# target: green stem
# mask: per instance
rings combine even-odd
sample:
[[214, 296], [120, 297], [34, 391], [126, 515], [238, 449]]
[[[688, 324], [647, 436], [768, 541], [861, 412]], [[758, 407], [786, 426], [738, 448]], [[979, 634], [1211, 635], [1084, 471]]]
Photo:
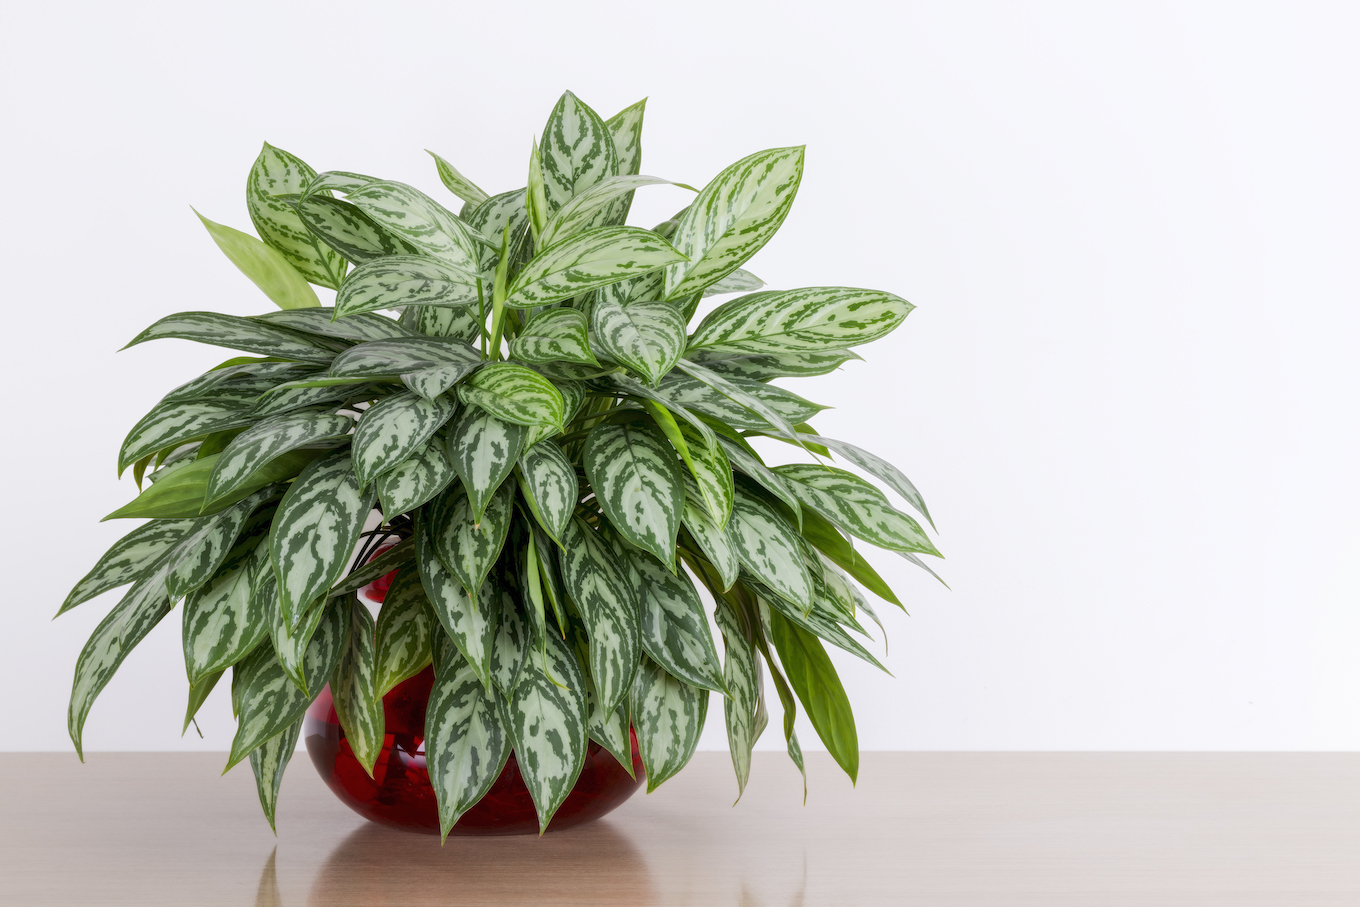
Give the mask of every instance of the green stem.
[[482, 278], [478, 277], [476, 283], [478, 303], [479, 340], [482, 360], [486, 360], [488, 355], [487, 342], [485, 301]]
[[503, 229], [501, 253], [496, 268], [492, 299], [492, 332], [490, 344], [490, 357], [494, 360], [499, 360], [501, 356], [500, 346], [504, 328], [504, 318], [506, 310], [504, 304], [507, 293], [506, 287], [509, 263], [509, 225]]

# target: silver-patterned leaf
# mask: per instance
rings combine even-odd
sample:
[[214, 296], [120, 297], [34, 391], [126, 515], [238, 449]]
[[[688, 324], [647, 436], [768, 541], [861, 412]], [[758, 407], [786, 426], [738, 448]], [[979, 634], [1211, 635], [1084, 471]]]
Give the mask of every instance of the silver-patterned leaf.
[[477, 306], [477, 272], [468, 272], [445, 262], [422, 256], [395, 255], [372, 259], [358, 267], [348, 275], [337, 293], [335, 309], [338, 317], [342, 319], [360, 314], [415, 305], [458, 307]]
[[757, 581], [752, 581], [751, 588], [761, 592], [761, 599], [792, 623], [814, 635], [856, 656], [892, 676], [890, 672], [834, 619], [824, 611], [819, 601], [819, 606], [806, 614], [796, 605], [783, 599]]
[[666, 299], [673, 299], [699, 291], [731, 273], [759, 250], [780, 227], [796, 195], [803, 168], [804, 150], [801, 146], [766, 150], [749, 156], [728, 167], [711, 181], [679, 218], [672, 240], [689, 261], [669, 268], [666, 273]]
[[328, 363], [344, 345], [328, 339], [300, 333], [249, 318], [212, 312], [182, 312], [162, 318], [130, 341], [123, 349], [152, 340], [169, 338], [184, 339], [287, 360]]
[[385, 398], [364, 411], [355, 431], [352, 446], [355, 471], [361, 485], [366, 486], [374, 479], [397, 466], [433, 436], [457, 412], [457, 401], [450, 394], [429, 399], [408, 391]]
[[813, 509], [842, 530], [872, 544], [891, 550], [940, 556], [939, 552], [916, 521], [892, 507], [882, 491], [857, 476], [838, 468], [808, 464], [796, 464], [778, 467], [774, 471], [784, 479], [803, 505]]
[[296, 686], [305, 693], [312, 694], [326, 682], [327, 678], [307, 677], [305, 664], [308, 645], [327, 613], [324, 601], [318, 600], [302, 617], [296, 629], [285, 624], [278, 608], [277, 581], [272, 575], [267, 575], [255, 590], [254, 594], [259, 597], [266, 614], [270, 639], [277, 659], [285, 672]]
[[833, 349], [818, 351], [798, 351], [768, 354], [739, 353], [700, 349], [687, 352], [686, 357], [705, 366], [711, 371], [728, 378], [763, 382], [780, 377], [811, 377], [830, 373], [848, 361], [861, 359], [855, 352], [844, 349]]
[[285, 413], [260, 420], [236, 436], [220, 453], [209, 477], [205, 501], [211, 505], [238, 490], [255, 471], [282, 454], [324, 440], [343, 437], [354, 427], [354, 419], [331, 412], [304, 411]]
[[859, 345], [882, 337], [899, 326], [914, 307], [905, 300], [887, 292], [847, 287], [811, 287], [792, 290], [759, 292], [724, 303], [703, 319], [690, 338], [690, 349], [768, 354], [779, 354], [795, 351], [826, 352]]
[[538, 425], [561, 426], [563, 422], [565, 402], [561, 394], [551, 381], [525, 366], [509, 362], [498, 362], [483, 366], [459, 387], [459, 394], [464, 402], [478, 406], [492, 415], [504, 421], [527, 426]]
[[347, 600], [350, 625], [346, 643], [330, 681], [330, 687], [337, 716], [354, 756], [370, 777], [384, 741], [384, 713], [381, 699], [377, 696], [375, 650], [375, 624], [370, 612], [356, 596], [348, 596]]
[[673, 677], [649, 658], [643, 658], [629, 692], [630, 710], [637, 735], [640, 754], [646, 771], [648, 793], [653, 791], [685, 766], [693, 755], [706, 718], [709, 690], [700, 689]]
[[542, 159], [536, 139], [532, 144], [527, 182], [525, 204], [535, 245], [543, 246], [542, 233], [549, 216], [548, 212], [542, 165]]
[[571, 516], [579, 496], [578, 478], [574, 468], [557, 443], [551, 440], [544, 440], [525, 451], [520, 458], [520, 487], [536, 518], [554, 539], [559, 538]]
[[372, 313], [356, 314], [337, 320], [335, 307], [317, 307], [266, 313], [250, 317], [254, 319], [305, 333], [355, 342], [396, 339], [412, 336], [412, 332], [390, 317]]
[[717, 437], [711, 428], [700, 418], [669, 395], [665, 386], [655, 389], [649, 387], [629, 376], [616, 372], [603, 377], [596, 382], [592, 382], [596, 387], [626, 394], [642, 400], [650, 400], [664, 406], [669, 412], [683, 420], [703, 438], [705, 445], [711, 445], [717, 442]]
[[389, 341], [377, 341], [357, 345], [336, 358], [329, 373], [335, 378], [398, 377], [412, 390], [431, 400], [445, 392], [482, 363], [479, 353], [465, 341], [455, 338], [415, 337]]
[[375, 697], [380, 700], [396, 685], [420, 672], [431, 660], [430, 636], [434, 626], [434, 617], [416, 566], [413, 564], [400, 570], [386, 593], [376, 622], [376, 652]]
[[417, 563], [423, 586], [434, 612], [445, 632], [475, 671], [485, 688], [492, 689], [491, 663], [497, 625], [498, 609], [492, 582], [487, 579], [476, 596], [470, 596], [456, 577], [446, 569], [437, 555], [427, 522], [423, 518], [417, 522], [415, 534]]
[[339, 254], [323, 244], [304, 227], [293, 207], [277, 196], [300, 195], [305, 191], [317, 174], [312, 168], [291, 153], [265, 143], [251, 169], [247, 183], [247, 202], [251, 218], [261, 238], [278, 251], [309, 281], [333, 289], [338, 288], [345, 272], [346, 262]]
[[781, 422], [775, 422], [758, 408], [752, 411], [751, 398], [770, 410], [784, 423], [791, 426], [804, 422], [826, 408], [779, 387], [743, 378], [723, 378], [709, 371], [708, 376], [718, 378], [728, 386], [722, 389], [687, 376], [675, 375], [667, 379], [664, 391], [671, 399], [691, 409], [716, 418], [739, 430], [769, 430], [772, 425], [782, 429]]
[[253, 236], [212, 221], [195, 211], [211, 237], [226, 257], [272, 301], [282, 309], [289, 310], [320, 306], [315, 292], [304, 277], [282, 253]]
[[604, 709], [612, 709], [626, 694], [637, 665], [641, 650], [637, 603], [624, 571], [609, 547], [589, 525], [576, 516], [567, 525], [562, 535], [561, 559], [563, 580], [569, 594], [578, 607], [587, 629], [590, 647], [590, 671]]
[[692, 489], [706, 512], [719, 528], [724, 528], [730, 516], [733, 497], [733, 469], [723, 447], [715, 441], [706, 446], [704, 437], [687, 425], [679, 428], [689, 452], [688, 464], [693, 482], [687, 481], [687, 489]]
[[798, 499], [793, 493], [787, 482], [765, 465], [751, 449], [723, 436], [719, 441], [734, 469], [749, 477], [782, 503], [787, 506], [801, 526], [801, 506]]
[[724, 691], [722, 670], [699, 595], [688, 575], [683, 569], [673, 574], [648, 554], [633, 549], [616, 552], [630, 567], [638, 601], [641, 644], [648, 655], [673, 675], [693, 685], [720, 692]]
[[474, 514], [479, 516], [483, 513], [492, 494], [502, 484], [513, 468], [524, 447], [526, 432], [525, 426], [503, 421], [478, 407], [468, 407], [462, 413], [449, 433], [447, 450], [449, 458], [467, 490]]
[[598, 115], [568, 90], [556, 104], [544, 129], [539, 145], [542, 162], [545, 194], [550, 214], [567, 204], [573, 197], [604, 179], [620, 173], [618, 153], [612, 132]]
[[495, 585], [495, 596], [499, 606], [499, 615], [497, 631], [493, 647], [492, 670], [493, 681], [498, 689], [508, 696], [513, 690], [520, 674], [528, 660], [531, 632], [528, 619], [511, 588], [507, 583], [498, 581]]
[[567, 308], [545, 309], [535, 315], [512, 342], [510, 348], [511, 356], [517, 360], [529, 363], [541, 363], [561, 361], [600, 365], [590, 348], [586, 318], [580, 311]]
[[758, 578], [786, 598], [796, 603], [806, 611], [813, 606], [813, 581], [803, 557], [796, 531], [776, 510], [739, 482], [737, 486], [732, 516], [727, 527], [727, 533], [742, 565]]
[[427, 153], [434, 159], [441, 182], [455, 195], [461, 199], [469, 206], [476, 206], [487, 200], [487, 194], [459, 172], [455, 167], [439, 155], [426, 149]]
[[463, 814], [480, 800], [495, 782], [510, 754], [512, 740], [498, 718], [498, 692], [486, 689], [476, 671], [461, 658], [456, 658], [439, 672], [429, 697], [424, 734], [426, 760], [438, 807], [441, 835], [445, 837]]
[[532, 307], [560, 301], [611, 283], [650, 272], [683, 260], [683, 256], [654, 232], [632, 227], [615, 226], [591, 229], [571, 236], [537, 254], [531, 262], [520, 270], [509, 288], [506, 305], [517, 307]]
[[805, 440], [825, 446], [884, 482], [901, 496], [934, 526], [922, 496], [907, 476], [889, 462], [855, 445], [846, 442], [817, 435], [807, 435]]
[[724, 706], [724, 716], [730, 752], [738, 784], [738, 801], [749, 779], [752, 750], [759, 733], [757, 719], [761, 704], [762, 678], [754, 644], [742, 630], [738, 616], [732, 607], [724, 598], [718, 597], [715, 614], [724, 642], [723, 676], [727, 690]]
[[275, 820], [277, 801], [285, 769], [296, 748], [303, 723], [301, 717], [287, 728], [255, 749], [250, 754], [250, 760], [262, 809], [272, 829], [276, 829]]
[[434, 436], [420, 446], [407, 458], [392, 469], [382, 474], [377, 481], [377, 491], [384, 513], [389, 520], [399, 514], [411, 512], [447, 488], [457, 474], [448, 458], [443, 437]]
[[260, 396], [250, 414], [251, 420], [259, 420], [268, 416], [278, 415], [300, 409], [319, 406], [339, 407], [342, 403], [372, 399], [372, 385], [355, 383], [344, 386], [317, 386], [295, 387], [285, 385]]
[[84, 722], [94, 701], [119, 667], [126, 656], [171, 609], [172, 604], [165, 590], [166, 569], [163, 564], [134, 584], [124, 597], [96, 627], [77, 660], [68, 713], [68, 731], [79, 756], [83, 762], [82, 730]]
[[212, 577], [227, 558], [238, 536], [255, 510], [270, 496], [278, 493], [275, 487], [258, 492], [234, 505], [200, 521], [185, 537], [167, 557], [169, 570], [166, 582], [167, 593], [174, 602], [200, 587]]
[[129, 466], [148, 455], [215, 432], [248, 425], [252, 420], [248, 407], [237, 401], [194, 400], [182, 402], [163, 402], [158, 404], [130, 430], [120, 449], [118, 468], [120, 475]]
[[[605, 121], [613, 137], [619, 164], [618, 172], [625, 175], [639, 173], [642, 154], [641, 137], [646, 100], [645, 98]], [[608, 223], [621, 224], [625, 222], [631, 206], [632, 196], [631, 192], [616, 202]]]
[[685, 325], [680, 313], [670, 303], [655, 301], [637, 301], [624, 306], [617, 303], [607, 294], [599, 294], [592, 310], [592, 326], [596, 345], [607, 357], [637, 372], [654, 387], [674, 366], [685, 348]]
[[704, 297], [726, 294], [736, 292], [749, 292], [761, 289], [766, 283], [751, 273], [739, 268], [704, 289], [702, 295]]
[[385, 256], [419, 254], [419, 249], [385, 229], [355, 205], [318, 192], [308, 191], [295, 203], [295, 209], [306, 228], [326, 244], [356, 265]]
[[539, 245], [545, 249], [572, 235], [595, 227], [606, 226], [621, 222], [614, 219], [622, 196], [630, 196], [635, 189], [648, 185], [671, 184], [668, 180], [656, 177], [637, 175], [619, 175], [606, 177], [591, 187], [580, 192], [558, 209], [547, 222], [539, 235]]
[[57, 616], [105, 592], [140, 579], [157, 566], [169, 551], [177, 545], [198, 521], [193, 519], [178, 520], [156, 520], [140, 526], [121, 538], [104, 554], [90, 571], [75, 585], [57, 612]]
[[[253, 395], [261, 394], [282, 383], [312, 377], [324, 372], [324, 366], [313, 362], [277, 362], [259, 359], [213, 369], [173, 390], [163, 398], [162, 402], [210, 399], [241, 402]], [[296, 310], [291, 313], [282, 311], [274, 314], [294, 314], [312, 310]]]
[[541, 833], [572, 789], [583, 766], [587, 748], [587, 701], [584, 680], [575, 656], [556, 634], [548, 634], [547, 653], [549, 673], [565, 682], [565, 687], [556, 685], [541, 670], [522, 671], [508, 703], [507, 711], [518, 767], [537, 809]]
[[475, 594], [484, 584], [504, 545], [514, 513], [514, 485], [505, 482], [492, 495], [481, 517], [474, 514], [465, 488], [461, 485], [451, 488], [432, 502], [422, 513], [422, 521], [439, 560], [458, 580], [468, 594]]
[[499, 248], [501, 236], [507, 227], [512, 238], [528, 227], [528, 217], [526, 209], [526, 189], [523, 188], [493, 196], [480, 203], [466, 213], [464, 220], [467, 225], [478, 232], [488, 242], [494, 241], [495, 247]]
[[725, 530], [717, 527], [697, 499], [697, 489], [694, 497], [688, 494], [682, 514], [682, 521], [691, 534], [705, 556], [719, 572], [723, 591], [730, 590], [739, 573], [740, 566], [735, 549]]
[[349, 192], [348, 201], [358, 207], [390, 234], [397, 236], [424, 255], [432, 257], [475, 277], [481, 271], [479, 241], [457, 216], [432, 199], [411, 186], [395, 181], [375, 181]]
[[403, 325], [421, 335], [458, 339], [470, 343], [476, 343], [484, 329], [484, 319], [479, 319], [476, 311], [470, 309], [436, 306], [412, 306], [404, 308], [399, 320]]
[[187, 675], [191, 685], [197, 684], [205, 677], [233, 665], [251, 651], [269, 631], [269, 615], [263, 599], [255, 595], [254, 577], [258, 570], [269, 571], [267, 546], [263, 544], [268, 532], [273, 512], [261, 511], [250, 522], [211, 581], [186, 598], [183, 618], [182, 641]]
[[651, 423], [634, 422], [625, 424], [602, 423], [591, 430], [587, 437], [583, 456], [587, 474], [598, 501], [609, 521], [631, 544], [650, 552], [668, 566], [675, 563], [675, 541], [684, 500], [683, 475], [677, 458], [669, 443]]
[[281, 502], [273, 523], [269, 539], [271, 561], [278, 584], [278, 596], [281, 618], [291, 628], [297, 627], [307, 609], [339, 580], [356, 545], [365, 520], [374, 506], [375, 492], [373, 486], [361, 491], [348, 450], [334, 451], [309, 465], [292, 484]]

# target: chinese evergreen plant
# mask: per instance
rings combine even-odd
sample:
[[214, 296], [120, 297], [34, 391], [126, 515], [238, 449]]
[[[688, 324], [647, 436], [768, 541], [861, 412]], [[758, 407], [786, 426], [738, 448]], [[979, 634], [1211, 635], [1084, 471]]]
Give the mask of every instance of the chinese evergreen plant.
[[[132, 586], [92, 635], [78, 659], [67, 722], [77, 752], [89, 707], [128, 653], [181, 600], [189, 699], [185, 727], [227, 669], [238, 726], [227, 767], [249, 757], [271, 826], [282, 771], [297, 743], [304, 711], [327, 683], [354, 754], [371, 770], [383, 740], [382, 695], [434, 662], [424, 747], [444, 834], [490, 787], [513, 749], [544, 828], [573, 786], [591, 739], [631, 770], [629, 726], [635, 728], [650, 791], [680, 770], [694, 753], [712, 692], [720, 693], [740, 796], [767, 713], [765, 671], [780, 701], [789, 756], [803, 768], [793, 717], [800, 701], [819, 736], [852, 780], [859, 766], [855, 720], [824, 643], [881, 667], [856, 637], [876, 614], [853, 580], [895, 606], [901, 603], [846, 536], [896, 552], [916, 564], [938, 552], [918, 523], [862, 477], [827, 463], [834, 455], [882, 481], [929, 520], [924, 501], [902, 472], [859, 447], [815, 434], [806, 421], [823, 408], [769, 381], [826, 374], [899, 325], [913, 306], [889, 292], [839, 287], [750, 292], [720, 304], [686, 334], [701, 299], [763, 286], [741, 267], [781, 226], [800, 184], [803, 148], [762, 150], [724, 169], [675, 217], [649, 230], [625, 224], [634, 190], [668, 181], [639, 174], [643, 102], [607, 120], [566, 92], [531, 152], [526, 188], [489, 196], [436, 155], [441, 182], [463, 202], [458, 214], [410, 186], [351, 172], [316, 172], [295, 156], [266, 144], [247, 177], [247, 202], [259, 239], [204, 220], [214, 240], [281, 310], [246, 318], [201, 311], [166, 316], [131, 342], [174, 337], [246, 351], [173, 390], [131, 429], [119, 452], [119, 468], [151, 483], [112, 517], [150, 519], [117, 542], [66, 598], [59, 614], [117, 586]], [[780, 438], [807, 454], [807, 465], [766, 466], [748, 437]], [[392, 570], [399, 571], [375, 621], [355, 590]], [[713, 642], [696, 581], [711, 593], [725, 654]], [[320, 306], [310, 283], [337, 290], [334, 308]]]

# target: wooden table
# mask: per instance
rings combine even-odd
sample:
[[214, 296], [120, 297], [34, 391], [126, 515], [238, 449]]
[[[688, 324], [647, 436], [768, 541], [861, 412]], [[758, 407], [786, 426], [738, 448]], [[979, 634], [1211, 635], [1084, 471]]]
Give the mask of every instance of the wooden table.
[[799, 776], [780, 753], [757, 753], [752, 783], [738, 807], [727, 755], [701, 752], [687, 770], [649, 797], [639, 794], [606, 819], [589, 826], [536, 838], [452, 838], [441, 850], [436, 838], [391, 831], [366, 823], [332, 797], [301, 753], [285, 777], [276, 840], [259, 812], [248, 765], [218, 779], [225, 758], [212, 754], [92, 754], [84, 767], [70, 754], [0, 754], [0, 903], [7, 905], [208, 905], [341, 907], [345, 905], [731, 905], [781, 907], [824, 905], [1360, 905], [1360, 754], [1081, 754], [865, 753], [857, 791], [823, 754], [809, 754], [810, 793], [803, 807]]

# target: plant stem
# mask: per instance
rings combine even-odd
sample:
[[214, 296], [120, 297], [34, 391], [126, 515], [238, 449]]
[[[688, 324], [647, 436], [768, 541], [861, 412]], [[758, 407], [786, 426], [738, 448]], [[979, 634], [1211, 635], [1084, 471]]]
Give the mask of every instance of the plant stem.
[[508, 224], [503, 230], [501, 253], [496, 269], [492, 298], [492, 332], [490, 344], [490, 357], [493, 361], [501, 358], [500, 346], [504, 327], [506, 288], [509, 263], [509, 228]]
[[482, 360], [486, 360], [488, 355], [487, 342], [485, 301], [482, 278], [478, 277], [476, 283], [478, 303], [479, 340]]

